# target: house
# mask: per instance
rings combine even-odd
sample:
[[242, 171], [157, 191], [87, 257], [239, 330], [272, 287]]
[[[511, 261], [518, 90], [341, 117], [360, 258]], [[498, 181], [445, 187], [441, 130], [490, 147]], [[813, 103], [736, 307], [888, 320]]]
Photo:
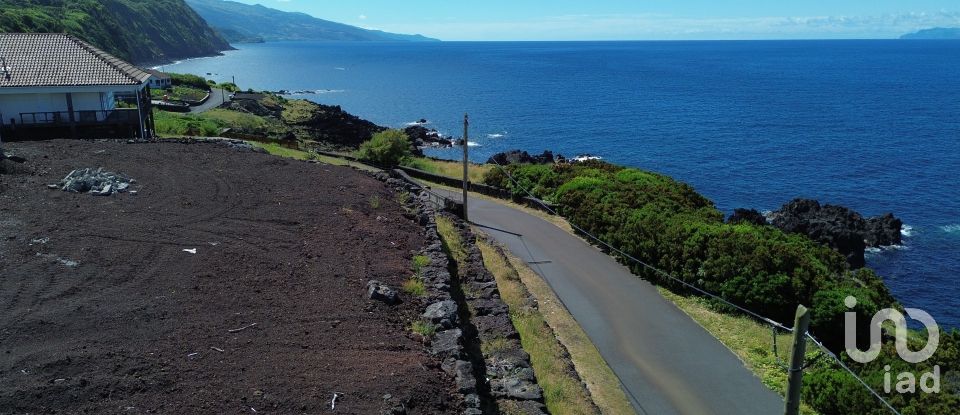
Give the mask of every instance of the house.
[[[49, 34], [0, 33], [0, 136], [4, 139], [63, 138], [110, 138], [151, 137], [153, 129], [153, 119], [150, 103], [149, 73], [67, 34]], [[134, 97], [134, 108], [117, 108], [116, 94], [129, 94]]]
[[150, 74], [149, 83], [151, 88], [156, 89], [167, 89], [172, 87], [172, 80], [171, 76], [165, 73], [152, 69], [146, 69], [145, 71]]

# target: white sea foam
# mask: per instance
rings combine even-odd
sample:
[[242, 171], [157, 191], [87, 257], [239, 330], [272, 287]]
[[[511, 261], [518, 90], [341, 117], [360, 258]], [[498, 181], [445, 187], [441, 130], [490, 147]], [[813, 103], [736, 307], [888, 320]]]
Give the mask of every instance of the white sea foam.
[[404, 125], [409, 126], [421, 126], [426, 125], [431, 123], [429, 122], [423, 122], [415, 121], [413, 122], [409, 122]]
[[592, 160], [602, 160], [603, 158], [599, 156], [589, 155], [590, 154], [586, 154], [584, 155], [577, 155], [579, 156], [573, 158], [572, 160], [576, 162], [582, 162]]
[[960, 224], [953, 224], [955, 225], [950, 225], [942, 226], [941, 228], [944, 232], [951, 233], [960, 233]]
[[867, 247], [865, 251], [867, 255], [868, 254], [877, 254], [882, 252], [882, 249], [877, 247]]
[[502, 132], [504, 133], [499, 133], [487, 134], [487, 137], [491, 139], [495, 139], [502, 138], [506, 136], [506, 132]]
[[333, 69], [340, 71], [346, 71], [347, 69], [343, 67], [336, 67]]
[[342, 93], [346, 91], [344, 90], [333, 90], [326, 89], [322, 90], [317, 90], [316, 89], [315, 94], [321, 94], [319, 95], [325, 94], [338, 93]]
[[901, 229], [901, 233], [903, 237], [909, 237], [913, 236], [913, 232], [914, 228], [912, 226], [904, 224]]
[[480, 144], [472, 141], [468, 141], [468, 147], [479, 147], [482, 145]]

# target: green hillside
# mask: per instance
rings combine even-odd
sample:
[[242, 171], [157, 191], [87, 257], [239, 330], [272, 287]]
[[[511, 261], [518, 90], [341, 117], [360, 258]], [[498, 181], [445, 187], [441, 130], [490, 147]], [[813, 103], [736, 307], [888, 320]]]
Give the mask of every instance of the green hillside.
[[248, 42], [294, 40], [345, 41], [436, 41], [425, 36], [396, 34], [373, 30], [369, 30], [339, 23], [324, 20], [302, 13], [285, 12], [260, 5], [250, 5], [232, 1], [214, 0], [186, 0], [188, 4], [212, 26], [222, 33], [232, 42]]
[[66, 32], [120, 57], [138, 64], [157, 63], [186, 58], [213, 55], [230, 48], [229, 43], [213, 29], [182, 0], [0, 0], [0, 32]]

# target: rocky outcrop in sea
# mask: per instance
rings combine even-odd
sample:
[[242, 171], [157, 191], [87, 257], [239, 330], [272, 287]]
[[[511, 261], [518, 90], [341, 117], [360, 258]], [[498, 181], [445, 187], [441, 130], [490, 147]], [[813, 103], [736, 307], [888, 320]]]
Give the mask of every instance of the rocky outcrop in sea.
[[528, 152], [519, 150], [510, 150], [510, 151], [498, 153], [492, 156], [486, 163], [493, 164], [507, 165], [510, 164], [552, 164], [556, 162], [558, 158], [562, 160], [562, 156], [555, 157], [552, 151], [545, 151], [539, 155], [530, 155]]
[[844, 255], [852, 268], [861, 268], [865, 266], [865, 251], [867, 247], [880, 247], [896, 245], [902, 242], [901, 232], [903, 225], [902, 221], [890, 214], [866, 218], [857, 212], [845, 207], [832, 205], [821, 205], [817, 200], [803, 199], [795, 199], [776, 211], [770, 213], [767, 219], [774, 226], [786, 232], [806, 235], [815, 241], [833, 248]]

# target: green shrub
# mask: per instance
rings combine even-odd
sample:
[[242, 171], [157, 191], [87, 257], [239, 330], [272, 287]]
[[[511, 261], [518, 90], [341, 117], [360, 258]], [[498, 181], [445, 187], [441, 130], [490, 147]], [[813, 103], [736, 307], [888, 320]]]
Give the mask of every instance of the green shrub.
[[430, 265], [431, 261], [429, 257], [422, 255], [417, 255], [412, 259], [414, 272], [419, 275], [424, 267]]
[[358, 154], [361, 159], [380, 166], [389, 167], [396, 166], [405, 158], [410, 156], [411, 152], [411, 145], [408, 136], [400, 130], [388, 130], [376, 134], [368, 141], [362, 144]]
[[413, 322], [411, 326], [412, 331], [421, 335], [425, 337], [430, 337], [434, 335], [437, 330], [437, 326], [429, 322], [419, 320]]
[[154, 114], [156, 132], [161, 135], [172, 136], [203, 136], [208, 137], [217, 136], [223, 125], [213, 120], [187, 115], [176, 114], [163, 111], [155, 111]]
[[409, 294], [417, 297], [421, 297], [426, 295], [426, 289], [425, 284], [421, 278], [417, 277], [413, 277], [404, 282], [402, 289]]
[[[516, 196], [526, 195], [520, 186], [530, 189], [535, 196], [558, 203], [564, 217], [618, 249], [691, 285], [719, 295], [732, 302], [791, 326], [797, 304], [804, 304], [812, 310], [811, 332], [839, 355], [843, 348], [844, 313], [849, 312], [842, 300], [851, 295], [857, 297], [858, 337], [867, 338], [870, 318], [880, 308], [899, 307], [882, 280], [870, 269], [851, 271], [840, 254], [801, 235], [788, 234], [769, 226], [724, 223], [722, 214], [713, 204], [688, 185], [659, 174], [593, 161], [579, 164], [550, 166], [512, 165], [505, 167], [521, 186], [498, 169], [487, 172], [484, 183], [508, 189]], [[806, 401], [823, 414], [880, 414], [882, 405], [854, 379], [833, 366], [822, 364], [812, 369], [805, 382]], [[941, 345], [931, 362], [914, 369], [928, 371], [936, 363], [944, 374], [945, 389], [953, 393], [888, 396], [904, 414], [950, 414], [960, 403], [960, 331], [941, 337]], [[850, 364], [874, 389], [881, 390], [885, 365], [891, 365], [895, 373], [912, 370], [902, 365], [889, 340], [880, 359], [868, 365]], [[681, 293], [698, 294], [631, 261], [625, 261], [633, 272]], [[736, 311], [716, 303], [717, 308], [732, 312]], [[919, 351], [921, 343], [911, 348]]]
[[184, 86], [206, 91], [210, 91], [210, 86], [205, 78], [191, 74], [167, 73], [172, 79], [172, 84], [175, 86]]

